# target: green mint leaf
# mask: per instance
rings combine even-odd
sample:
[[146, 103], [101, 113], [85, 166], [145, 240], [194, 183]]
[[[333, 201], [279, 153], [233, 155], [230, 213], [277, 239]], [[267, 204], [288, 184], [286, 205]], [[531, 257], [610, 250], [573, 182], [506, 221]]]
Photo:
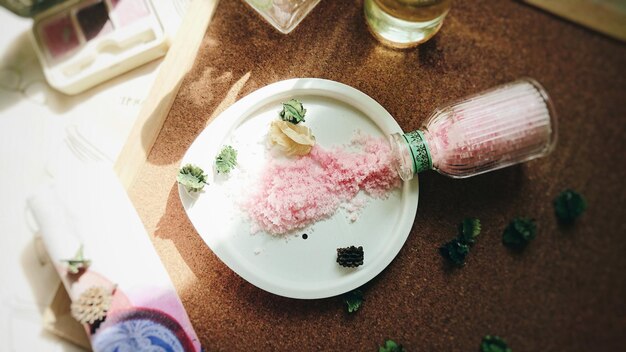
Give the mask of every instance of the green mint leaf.
[[458, 266], [462, 266], [465, 264], [465, 260], [469, 252], [469, 246], [458, 239], [453, 240], [448, 242], [441, 247], [440, 248], [440, 252], [443, 257], [447, 259], [454, 264]]
[[202, 190], [205, 184], [207, 184], [207, 176], [201, 168], [191, 164], [188, 164], [179, 170], [177, 177], [177, 182], [185, 187], [188, 192], [196, 192]]
[[83, 249], [83, 245], [81, 244], [74, 257], [70, 259], [65, 259], [60, 261], [67, 263], [67, 270], [72, 274], [77, 274], [81, 269], [85, 269], [91, 264], [91, 260], [84, 258]]
[[524, 218], [515, 218], [508, 224], [503, 233], [503, 243], [509, 247], [518, 248], [523, 248], [532, 240], [536, 237], [537, 228], [534, 219]]
[[298, 124], [299, 122], [303, 122], [305, 117], [306, 111], [303, 106], [301, 102], [295, 99], [291, 99], [285, 103], [282, 103], [283, 107], [282, 111], [279, 114], [280, 118], [284, 121], [290, 122], [294, 124]]
[[352, 313], [357, 311], [361, 306], [364, 300], [362, 291], [358, 289], [357, 289], [344, 294], [343, 299], [347, 306], [347, 309], [348, 313]]
[[465, 244], [474, 245], [481, 231], [481, 224], [479, 219], [475, 218], [465, 218], [458, 226], [459, 235], [458, 236], [459, 240]]
[[224, 146], [215, 160], [216, 170], [220, 173], [228, 174], [235, 166], [237, 163], [237, 151], [229, 145]]
[[583, 196], [575, 191], [568, 189], [560, 193], [553, 201], [555, 213], [559, 221], [564, 224], [572, 224], [587, 208], [587, 202]]
[[482, 339], [480, 350], [482, 352], [512, 352], [512, 349], [508, 347], [507, 343], [501, 337], [488, 335]]
[[464, 266], [466, 257], [469, 253], [470, 246], [474, 245], [481, 231], [481, 224], [479, 219], [475, 218], [465, 218], [458, 226], [458, 237], [444, 244], [439, 250], [442, 256], [457, 266]]
[[379, 352], [406, 352], [402, 345], [398, 344], [395, 341], [387, 339], [389, 340], [386, 340], [384, 345], [379, 347]]

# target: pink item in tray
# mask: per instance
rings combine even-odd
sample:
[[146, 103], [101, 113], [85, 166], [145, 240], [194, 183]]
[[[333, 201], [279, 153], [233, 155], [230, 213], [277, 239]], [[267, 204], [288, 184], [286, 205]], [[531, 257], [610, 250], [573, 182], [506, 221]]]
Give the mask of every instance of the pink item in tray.
[[332, 216], [342, 204], [357, 202], [355, 208], [362, 208], [361, 200], [355, 199], [360, 190], [375, 198], [385, 198], [390, 191], [400, 186], [401, 181], [392, 164], [391, 151], [387, 140], [359, 134], [353, 141], [352, 148], [356, 147], [359, 151], [351, 151], [349, 147], [337, 147], [328, 151], [316, 144], [309, 154], [294, 160], [271, 160], [263, 171], [258, 189], [252, 192], [251, 196], [243, 202], [242, 207], [259, 228], [273, 234], [284, 234]]
[[111, 2], [113, 9], [111, 13], [116, 19], [119, 26], [123, 27], [149, 15], [150, 11], [147, 5], [144, 0], [111, 0]]
[[102, 35], [108, 34], [114, 30], [113, 25], [108, 15], [108, 11], [104, 2], [96, 2], [98, 3], [91, 4], [82, 8], [76, 12], [76, 19], [87, 41], [88, 41]]
[[68, 53], [79, 46], [79, 40], [75, 29], [69, 14], [66, 13], [62, 16], [50, 19], [43, 23], [39, 28], [40, 33], [39, 36], [43, 41], [51, 57], [57, 58]]

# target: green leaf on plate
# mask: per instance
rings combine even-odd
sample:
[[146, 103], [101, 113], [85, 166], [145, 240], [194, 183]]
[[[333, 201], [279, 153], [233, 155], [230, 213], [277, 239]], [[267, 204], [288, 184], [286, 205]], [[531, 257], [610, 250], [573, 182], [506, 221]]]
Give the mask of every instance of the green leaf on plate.
[[215, 160], [216, 170], [217, 168], [218, 173], [222, 173], [227, 174], [234, 168], [237, 163], [237, 151], [229, 145], [224, 146]]
[[300, 122], [304, 122], [306, 111], [303, 106], [301, 102], [296, 99], [292, 99], [282, 104], [283, 108], [279, 115], [282, 120], [296, 124]]
[[207, 184], [207, 176], [201, 168], [192, 164], [188, 164], [179, 170], [177, 177], [177, 182], [185, 187], [188, 192], [196, 192], [202, 190], [205, 184]]

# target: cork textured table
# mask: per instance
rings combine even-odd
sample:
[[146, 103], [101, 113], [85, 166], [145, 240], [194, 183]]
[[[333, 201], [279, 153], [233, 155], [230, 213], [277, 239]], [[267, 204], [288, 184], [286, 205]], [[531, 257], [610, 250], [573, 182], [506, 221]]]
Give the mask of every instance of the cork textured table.
[[[487, 334], [504, 336], [514, 351], [605, 351], [626, 347], [626, 222], [626, 192], [623, 187], [626, 176], [626, 45], [515, 1], [456, 1], [440, 33], [433, 40], [411, 51], [393, 51], [382, 46], [369, 35], [362, 16], [362, 1], [324, 1], [287, 37], [276, 32], [242, 1], [221, 0], [190, 74], [185, 79], [162, 130], [130, 194], [177, 289], [206, 351], [373, 351], [388, 338], [403, 344], [408, 351], [477, 351], [482, 337]], [[242, 96], [275, 81], [297, 77], [316, 77], [337, 80], [365, 92], [389, 110], [405, 131], [418, 128], [434, 108], [444, 103], [523, 76], [539, 79], [551, 95], [559, 116], [559, 143], [555, 152], [546, 158], [466, 180], [452, 180], [431, 172], [420, 176], [420, 202], [413, 229], [403, 249], [387, 269], [364, 287], [366, 301], [358, 312], [348, 315], [339, 297], [313, 301], [286, 299], [255, 288], [227, 268], [206, 246], [187, 218], [179, 200], [175, 178], [182, 155], [210, 120]], [[484, 231], [463, 268], [451, 270], [438, 253], [438, 247], [455, 236], [457, 222], [470, 215], [481, 219]], [[586, 196], [590, 207], [573, 228], [558, 226], [550, 202], [564, 188], [574, 188]], [[536, 218], [539, 230], [537, 238], [521, 253], [512, 253], [501, 244], [503, 227], [516, 215]]]

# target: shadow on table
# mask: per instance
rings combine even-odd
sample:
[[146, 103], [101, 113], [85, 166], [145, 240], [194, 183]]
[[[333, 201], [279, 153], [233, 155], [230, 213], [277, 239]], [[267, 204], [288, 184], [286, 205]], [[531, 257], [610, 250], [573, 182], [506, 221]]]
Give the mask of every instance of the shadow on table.
[[[531, 182], [525, 174], [525, 165], [517, 165], [465, 179], [453, 179], [432, 172], [420, 175], [420, 204], [418, 208], [418, 216], [426, 222], [425, 226], [431, 230], [421, 234], [419, 239], [409, 239], [420, 243], [415, 245], [427, 246], [437, 248], [436, 256], [440, 257], [440, 267], [447, 275], [454, 275], [464, 269], [451, 263], [438, 253], [439, 248], [456, 236], [458, 223], [464, 218], [475, 217], [481, 221], [482, 229], [478, 244], [488, 242], [497, 242], [501, 247], [501, 234], [505, 224], [514, 216], [532, 216], [532, 214], [509, 214], [512, 204], [523, 198], [523, 192], [526, 183]], [[524, 258], [524, 251], [519, 252], [510, 252], [512, 256], [520, 259]], [[472, 262], [472, 249], [466, 261]]]
[[28, 32], [24, 32], [18, 37], [2, 55], [0, 69], [0, 111], [4, 110], [13, 105], [25, 101], [34, 104], [47, 106], [56, 112], [61, 112], [65, 109], [59, 103], [63, 96], [63, 94], [57, 92], [47, 85], [43, 72], [29, 37]]
[[0, 113], [13, 105], [25, 102], [34, 105], [42, 106], [58, 115], [71, 110], [76, 106], [90, 99], [104, 90], [112, 89], [126, 81], [148, 74], [157, 68], [157, 64], [149, 63], [141, 66], [129, 72], [102, 83], [80, 94], [71, 96], [60, 92], [51, 87], [46, 81], [42, 67], [38, 59], [28, 32], [20, 34], [0, 58]]
[[[178, 195], [178, 185], [174, 184], [170, 191], [165, 212], [158, 224], [155, 236], [161, 239], [167, 239], [172, 241], [176, 247], [179, 254], [196, 277], [197, 281], [187, 286], [179, 293], [184, 302], [191, 305], [200, 296], [210, 296], [215, 301], [204, 308], [222, 311], [243, 306], [248, 310], [248, 317], [256, 316], [260, 319], [270, 311], [274, 314], [287, 315], [291, 319], [305, 319], [313, 313], [319, 314], [320, 312], [345, 311], [345, 305], [340, 297], [333, 297], [325, 299], [309, 300], [292, 299], [276, 295], [265, 291], [249, 283], [240, 277], [224, 264], [209, 248], [195, 230], [186, 215]], [[378, 279], [374, 279], [364, 286], [365, 290]]]
[[[179, 292], [187, 304], [196, 300], [198, 296], [209, 296], [218, 302], [213, 308], [217, 310], [234, 309], [235, 306], [245, 306], [251, 316], [258, 315], [259, 319], [269, 312], [292, 318], [299, 318], [303, 319], [313, 313], [346, 311], [341, 297], [313, 300], [300, 300], [281, 297], [262, 290], [245, 281], [226, 266], [206, 245], [186, 216], [178, 194], [178, 184], [173, 184], [170, 190], [165, 212], [158, 224], [155, 237], [171, 240], [176, 247], [179, 254], [198, 280]], [[464, 180], [452, 180], [438, 175], [430, 174], [423, 178], [419, 214], [427, 218], [439, 216], [444, 211], [446, 219], [460, 219], [464, 217], [475, 216], [501, 208], [520, 193], [524, 176], [523, 168], [518, 166]], [[363, 286], [363, 290], [377, 285], [380, 279], [385, 277], [385, 271]], [[449, 274], [453, 274], [455, 269], [442, 260], [442, 269]], [[430, 238], [426, 235], [420, 237], [420, 241], [437, 241], [435, 237]], [[456, 229], [456, 224], [452, 224], [450, 234]], [[473, 209], [471, 213], [461, 209]], [[350, 320], [350, 314], [345, 317]]]
[[[85, 350], [82, 346], [89, 343], [82, 326], [70, 317], [69, 310], [70, 301], [54, 267], [48, 256], [41, 238], [36, 233], [32, 241], [23, 250], [20, 257], [21, 272], [27, 279], [32, 290], [33, 302], [31, 303], [28, 298], [15, 297], [3, 303], [8, 312], [7, 322], [11, 324], [27, 323], [42, 325], [37, 338], [43, 341], [50, 341], [58, 351], [73, 352]], [[26, 311], [37, 309], [37, 314], [33, 316]], [[64, 303], [59, 306], [59, 297]], [[3, 343], [16, 344], [4, 340]], [[17, 335], [10, 338], [20, 338]]]
[[[197, 55], [194, 65], [184, 78], [157, 141], [148, 161], [155, 165], [166, 165], [178, 162], [192, 142], [213, 119], [238, 100], [252, 92], [271, 83], [292, 78], [321, 78], [333, 80], [352, 86], [371, 96], [391, 112], [408, 111], [408, 107], [398, 105], [395, 98], [403, 92], [397, 88], [397, 81], [415, 82], [410, 69], [442, 70], [444, 55], [436, 38], [415, 49], [401, 51], [388, 48], [377, 42], [367, 29], [361, 13], [361, 5], [348, 2], [322, 2], [315, 9], [292, 33], [286, 36], [278, 33], [242, 1], [220, 3]], [[148, 147], [152, 145], [155, 137], [148, 121], [142, 132], [142, 145]], [[335, 26], [318, 26], [314, 24], [327, 22], [329, 18], [336, 18]], [[415, 99], [403, 99], [404, 104]]]

